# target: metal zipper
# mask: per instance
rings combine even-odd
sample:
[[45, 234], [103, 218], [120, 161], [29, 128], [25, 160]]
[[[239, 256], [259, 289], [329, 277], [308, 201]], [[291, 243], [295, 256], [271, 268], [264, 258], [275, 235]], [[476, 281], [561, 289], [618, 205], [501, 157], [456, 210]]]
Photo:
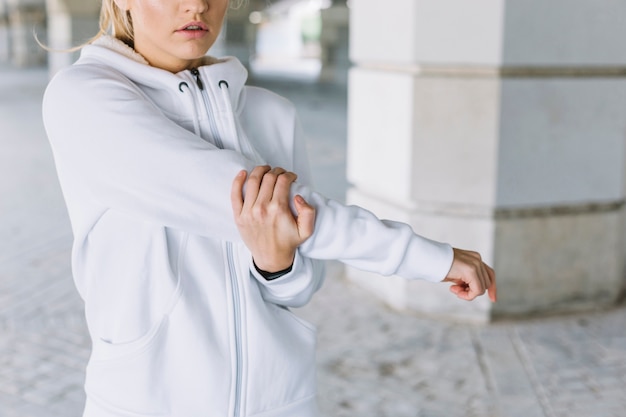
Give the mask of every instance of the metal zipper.
[[233, 296], [233, 305], [235, 316], [234, 324], [236, 352], [236, 370], [235, 393], [235, 400], [233, 413], [234, 417], [239, 417], [241, 412], [242, 394], [241, 390], [243, 381], [242, 380], [243, 369], [242, 371], [243, 356], [241, 338], [241, 320], [240, 316], [241, 308], [241, 296], [235, 270], [236, 272], [233, 254], [233, 246], [231, 242], [226, 242], [226, 250], [229, 267], [231, 284]]
[[[233, 302], [234, 324], [236, 358], [235, 365], [235, 395], [233, 417], [241, 417], [242, 397], [243, 372], [242, 365], [243, 359], [241, 313], [241, 294], [237, 277], [234, 259], [232, 242], [226, 242], [226, 252]], [[216, 121], [208, 95], [203, 83], [198, 69], [194, 68], [191, 72], [201, 93], [209, 118], [209, 122], [210, 132], [214, 140], [217, 147], [223, 149], [224, 146], [220, 136], [219, 128]]]
[[202, 98], [208, 113], [209, 119], [210, 132], [215, 142], [215, 145], [219, 148], [224, 149], [224, 145], [219, 133], [217, 122], [215, 116], [211, 110], [210, 102], [207, 91], [204, 86], [204, 84], [201, 79], [199, 70], [195, 68], [190, 70], [195, 79], [197, 85], [200, 90]]

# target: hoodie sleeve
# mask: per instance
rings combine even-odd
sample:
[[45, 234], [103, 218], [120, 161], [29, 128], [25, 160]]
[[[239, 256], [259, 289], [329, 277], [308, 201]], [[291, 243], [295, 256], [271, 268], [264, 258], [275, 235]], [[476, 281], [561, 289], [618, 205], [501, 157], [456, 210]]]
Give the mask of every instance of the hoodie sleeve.
[[[355, 268], [386, 276], [395, 275], [410, 279], [420, 279], [439, 283], [449, 272], [453, 259], [453, 250], [449, 244], [431, 240], [416, 234], [408, 224], [389, 220], [381, 220], [368, 210], [358, 206], [347, 206], [336, 201], [328, 199], [300, 182], [292, 187], [292, 195], [300, 194], [317, 209], [315, 232], [299, 249], [301, 253], [314, 259], [338, 260]], [[296, 128], [296, 137], [304, 135], [297, 123]], [[298, 155], [305, 155], [304, 151], [300, 151]], [[304, 141], [298, 140], [302, 147]]]
[[[149, 219], [171, 227], [199, 235], [218, 237], [225, 240], [240, 241], [230, 205], [230, 191], [233, 177], [242, 169], [251, 170], [254, 164], [235, 151], [218, 149], [170, 120], [130, 81], [108, 69], [96, 67], [85, 70], [75, 66], [60, 73], [51, 81], [43, 101], [44, 122], [60, 175], [72, 178], [82, 193], [100, 204]], [[449, 245], [432, 241], [415, 234], [407, 224], [380, 220], [367, 210], [354, 206], [348, 207], [315, 193], [308, 185], [299, 183], [292, 186], [292, 192], [302, 195], [317, 211], [315, 233], [298, 249], [301, 256], [316, 259], [336, 259], [355, 267], [384, 275], [396, 274], [406, 278], [439, 281], [447, 275], [452, 259], [452, 250]]]
[[105, 207], [140, 216], [166, 226], [204, 236], [218, 236], [226, 240], [240, 241], [239, 234], [233, 221], [225, 221], [233, 218], [230, 206], [230, 191], [232, 180], [241, 169], [251, 170], [253, 164], [235, 151], [221, 150], [167, 118], [132, 82], [112, 71], [95, 67], [85, 70], [79, 64], [60, 73], [48, 85], [43, 102], [43, 119], [56, 161], [58, 171], [80, 188], [81, 199], [88, 198]]

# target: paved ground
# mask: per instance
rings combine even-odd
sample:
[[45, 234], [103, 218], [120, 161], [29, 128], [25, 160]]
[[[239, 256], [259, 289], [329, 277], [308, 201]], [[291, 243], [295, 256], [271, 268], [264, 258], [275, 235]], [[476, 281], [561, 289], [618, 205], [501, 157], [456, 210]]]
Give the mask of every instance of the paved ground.
[[[626, 417], [626, 307], [602, 312], [494, 324], [482, 326], [437, 321], [391, 311], [364, 292], [341, 279], [341, 266], [332, 263], [326, 286], [313, 302], [299, 312], [319, 327], [319, 386], [321, 407], [329, 417]], [[90, 352], [82, 315], [82, 306], [71, 281], [69, 266], [70, 232], [40, 116], [40, 98], [47, 79], [44, 69], [18, 71], [0, 67], [0, 417], [79, 417], [84, 399], [82, 388], [84, 366]], [[310, 137], [314, 172], [319, 188], [328, 195], [341, 200], [346, 183], [343, 177], [345, 150], [345, 90], [276, 84], [272, 86], [296, 102]]]

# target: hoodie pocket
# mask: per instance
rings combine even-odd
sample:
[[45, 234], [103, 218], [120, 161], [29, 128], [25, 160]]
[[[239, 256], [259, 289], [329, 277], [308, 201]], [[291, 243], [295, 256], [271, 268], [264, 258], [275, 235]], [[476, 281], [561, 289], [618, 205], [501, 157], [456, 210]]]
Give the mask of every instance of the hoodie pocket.
[[120, 350], [131, 350], [133, 345], [140, 345], [156, 331], [165, 315], [169, 313], [177, 301], [180, 292], [181, 280], [178, 272], [180, 260], [184, 257], [186, 235], [173, 233], [163, 226], [140, 220], [115, 210], [110, 209], [104, 213], [89, 234], [82, 247], [81, 262], [77, 275], [87, 278], [84, 290], [86, 315], [92, 337], [96, 342], [120, 346]]
[[[91, 356], [86, 373], [85, 389], [92, 409], [100, 408], [103, 414], [128, 417], [155, 416], [168, 415], [169, 395], [166, 352], [170, 336], [170, 315], [175, 312], [183, 292], [183, 280], [178, 270], [186, 249], [186, 235], [172, 234], [165, 228], [131, 218], [121, 213], [109, 210], [92, 231], [87, 242], [90, 250], [85, 265], [89, 267], [91, 279], [86, 305], [86, 312], [93, 343]], [[127, 233], [119, 234], [120, 226]]]
[[169, 416], [170, 394], [168, 371], [168, 344], [170, 337], [170, 316], [174, 313], [182, 295], [182, 285], [179, 281], [166, 311], [150, 330], [139, 338], [128, 342], [113, 342], [99, 338], [93, 338], [92, 354], [86, 372], [85, 390], [93, 407], [97, 407], [116, 416], [133, 417]]
[[85, 388], [88, 398], [93, 402], [93, 406], [101, 408], [116, 415], [131, 417], [168, 415], [168, 398], [167, 377], [164, 373], [163, 365], [166, 361], [165, 354], [169, 320], [166, 315], [161, 322], [148, 334], [141, 339], [130, 343], [118, 344], [111, 344], [101, 340], [94, 341], [92, 357], [87, 367]]

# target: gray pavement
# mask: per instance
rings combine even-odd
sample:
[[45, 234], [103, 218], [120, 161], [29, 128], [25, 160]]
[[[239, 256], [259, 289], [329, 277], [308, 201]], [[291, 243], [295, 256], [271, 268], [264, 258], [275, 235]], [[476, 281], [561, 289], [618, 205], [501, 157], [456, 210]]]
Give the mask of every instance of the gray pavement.
[[[476, 325], [463, 324], [395, 312], [342, 278], [342, 266], [331, 262], [326, 285], [310, 305], [297, 312], [319, 327], [318, 357], [320, 405], [328, 417], [626, 417], [626, 307], [583, 314]], [[17, 70], [0, 66], [0, 417], [80, 417], [84, 396], [82, 385], [89, 348], [81, 302], [73, 287], [69, 264], [71, 235], [50, 152], [41, 124], [40, 101], [48, 77], [44, 69]], [[315, 179], [320, 190], [333, 198], [344, 198], [346, 89], [272, 83], [271, 87], [295, 101], [308, 134]]]

